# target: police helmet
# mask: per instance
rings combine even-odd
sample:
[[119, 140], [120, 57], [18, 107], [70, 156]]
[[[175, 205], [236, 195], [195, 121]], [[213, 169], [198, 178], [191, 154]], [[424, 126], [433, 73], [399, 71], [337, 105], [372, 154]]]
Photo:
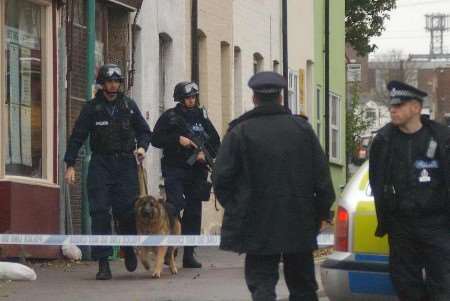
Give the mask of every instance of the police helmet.
[[193, 82], [184, 81], [179, 83], [175, 86], [174, 91], [173, 98], [174, 96], [174, 101], [179, 102], [180, 102], [187, 98], [191, 96], [194, 96], [199, 94], [199, 89], [198, 85], [194, 82]]
[[106, 64], [102, 66], [101, 66], [98, 72], [96, 83], [100, 85], [103, 85], [106, 81], [111, 80], [116, 80], [120, 82], [124, 80], [121, 69], [118, 65], [114, 64]]

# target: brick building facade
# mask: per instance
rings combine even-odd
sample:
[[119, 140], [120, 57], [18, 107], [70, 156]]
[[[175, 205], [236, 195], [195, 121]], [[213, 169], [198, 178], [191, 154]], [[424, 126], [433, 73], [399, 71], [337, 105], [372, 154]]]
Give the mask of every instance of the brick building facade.
[[[96, 36], [95, 51], [96, 69], [104, 63], [114, 63], [119, 65], [127, 78], [131, 67], [131, 30], [132, 14], [140, 5], [140, 1], [136, 0], [110, 1], [102, 1], [96, 0]], [[67, 127], [69, 135], [86, 99], [87, 83], [86, 77], [87, 53], [86, 0], [71, 0], [67, 2], [66, 13], [69, 17], [66, 26], [67, 39], [68, 93], [67, 102], [68, 118]], [[74, 233], [82, 233], [82, 214], [81, 210], [82, 196], [82, 187], [80, 181], [83, 174], [82, 163], [84, 156], [84, 150], [82, 150], [76, 165], [77, 175], [77, 183], [70, 188], [73, 229]], [[126, 80], [125, 90], [129, 82]], [[73, 14], [73, 19], [69, 18]]]

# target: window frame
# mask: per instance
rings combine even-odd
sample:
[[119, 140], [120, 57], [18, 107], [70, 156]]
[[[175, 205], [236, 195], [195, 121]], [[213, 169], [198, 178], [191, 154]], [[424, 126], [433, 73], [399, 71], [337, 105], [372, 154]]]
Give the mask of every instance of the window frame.
[[[291, 109], [292, 113], [295, 114], [299, 114], [301, 110], [300, 111], [299, 92], [299, 72], [292, 69], [289, 69], [288, 74], [288, 95], [289, 109]], [[293, 109], [293, 103], [295, 100], [295, 112]]]
[[[342, 153], [341, 149], [342, 143], [342, 138], [341, 136], [342, 132], [341, 101], [342, 97], [336, 93], [330, 92], [329, 99], [329, 138], [330, 144], [329, 158], [330, 162], [338, 164], [342, 164]], [[332, 148], [333, 142], [333, 130], [337, 131], [336, 156], [333, 156]], [[337, 108], [336, 117], [336, 124], [333, 124], [333, 100], [336, 99], [337, 101], [336, 110]]]
[[316, 104], [315, 102], [316, 108], [316, 134], [319, 140], [320, 141], [321, 141], [322, 135], [322, 115], [321, 113], [322, 101], [321, 97], [322, 91], [321, 87], [317, 86], [315, 90], [315, 98]]
[[[56, 131], [53, 126], [54, 119], [53, 108], [54, 103], [53, 94], [54, 90], [53, 75], [53, 25], [52, 14], [53, 16], [52, 2], [47, 0], [25, 0], [40, 6], [42, 19], [41, 26], [41, 54], [41, 66], [42, 78], [41, 82], [42, 96], [42, 178], [33, 178], [25, 176], [6, 175], [6, 157], [4, 143], [6, 143], [8, 127], [4, 102], [6, 98], [6, 64], [6, 59], [4, 51], [0, 51], [0, 77], [4, 83], [0, 84], [0, 123], [2, 130], [0, 133], [0, 141], [2, 145], [0, 148], [0, 181], [4, 180], [26, 184], [34, 184], [49, 187], [53, 187], [57, 184], [54, 181], [54, 166], [55, 162], [54, 143], [54, 131]], [[6, 23], [5, 15], [6, 11], [6, 0], [0, 0], [0, 49], [5, 49], [6, 43], [5, 29]]]

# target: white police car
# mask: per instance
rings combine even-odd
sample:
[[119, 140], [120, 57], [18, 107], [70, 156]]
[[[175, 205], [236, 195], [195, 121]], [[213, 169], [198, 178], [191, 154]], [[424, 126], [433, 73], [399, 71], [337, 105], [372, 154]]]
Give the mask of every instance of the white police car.
[[374, 202], [369, 183], [368, 162], [366, 162], [350, 180], [336, 206], [335, 231], [335, 251], [320, 265], [321, 277], [325, 292], [331, 301], [371, 300], [384, 301], [397, 300], [389, 275], [388, 264], [388, 245], [386, 236], [380, 239], [374, 235], [377, 224]]

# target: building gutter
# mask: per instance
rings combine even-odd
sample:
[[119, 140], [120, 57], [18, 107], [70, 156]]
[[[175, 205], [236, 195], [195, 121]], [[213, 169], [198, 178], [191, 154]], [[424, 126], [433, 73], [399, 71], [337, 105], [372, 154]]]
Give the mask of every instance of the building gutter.
[[191, 80], [194, 82], [199, 83], [199, 44], [197, 34], [198, 36], [198, 0], [192, 0], [191, 5]]
[[324, 84], [325, 88], [325, 146], [325, 152], [329, 161], [330, 149], [330, 104], [330, 0], [325, 0], [325, 44], [324, 51], [325, 69], [324, 73], [325, 80]]
[[[283, 74], [284, 78], [288, 81], [289, 72], [288, 55], [288, 21], [287, 0], [283, 0], [282, 3], [282, 41], [283, 47], [282, 45], [283, 51]], [[283, 101], [285, 107], [288, 108], [289, 106], [289, 93], [288, 87], [286, 87], [283, 92], [284, 96]]]

